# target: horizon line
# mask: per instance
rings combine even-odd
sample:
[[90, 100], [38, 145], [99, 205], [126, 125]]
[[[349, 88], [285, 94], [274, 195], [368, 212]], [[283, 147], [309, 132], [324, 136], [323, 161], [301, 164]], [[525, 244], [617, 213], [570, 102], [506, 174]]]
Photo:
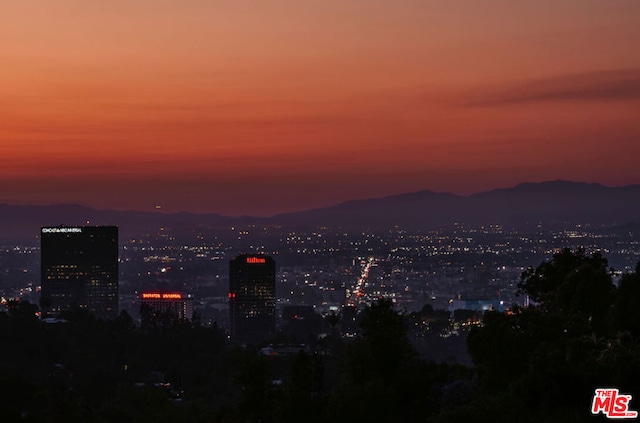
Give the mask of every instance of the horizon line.
[[224, 214], [215, 211], [207, 212], [198, 212], [183, 210], [166, 212], [162, 211], [162, 206], [154, 205], [152, 210], [129, 208], [101, 208], [81, 202], [71, 202], [51, 203], [37, 200], [19, 203], [8, 199], [0, 199], [0, 206], [29, 207], [80, 207], [100, 211], [109, 211], [123, 213], [131, 212], [136, 213], [148, 213], [162, 215], [191, 214], [194, 215], [216, 215], [225, 218], [261, 218], [265, 219], [272, 218], [283, 215], [307, 212], [317, 210], [336, 207], [353, 202], [385, 199], [428, 192], [435, 194], [450, 195], [467, 198], [476, 195], [496, 191], [514, 189], [520, 186], [527, 185], [540, 185], [554, 183], [566, 183], [580, 185], [595, 185], [607, 188], [622, 188], [640, 185], [640, 183], [635, 183], [620, 185], [609, 185], [598, 182], [591, 182], [561, 179], [554, 179], [535, 182], [519, 182], [514, 185], [503, 187], [498, 187], [464, 194], [448, 191], [435, 191], [428, 188], [416, 191], [411, 191], [394, 194], [385, 195], [378, 197], [356, 198], [338, 202], [330, 205], [286, 211], [282, 211], [274, 214], [265, 215], [239, 214]]

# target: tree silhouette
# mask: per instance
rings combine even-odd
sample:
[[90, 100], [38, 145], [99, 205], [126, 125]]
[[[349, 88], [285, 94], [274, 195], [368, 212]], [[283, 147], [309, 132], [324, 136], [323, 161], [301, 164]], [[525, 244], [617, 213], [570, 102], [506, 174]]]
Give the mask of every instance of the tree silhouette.
[[552, 260], [544, 262], [534, 269], [530, 268], [523, 273], [521, 281], [518, 285], [518, 295], [529, 295], [531, 300], [537, 303], [537, 307], [547, 312], [558, 312], [567, 314], [580, 313], [591, 317], [595, 314], [601, 314], [606, 312], [606, 305], [610, 304], [613, 297], [615, 288], [612, 282], [607, 260], [598, 252], [588, 256], [582, 248], [574, 252], [569, 249], [565, 249], [554, 254]]
[[[349, 344], [342, 364], [343, 380], [331, 395], [329, 418], [334, 418], [340, 421], [424, 421], [427, 416], [435, 416], [443, 407], [445, 386], [449, 386], [456, 381], [469, 380], [470, 373], [461, 366], [429, 362], [421, 359], [413, 348], [407, 336], [406, 316], [396, 311], [391, 300], [381, 299], [363, 310], [360, 320], [361, 331], [359, 337]], [[449, 406], [458, 400], [449, 395]]]
[[614, 323], [617, 328], [628, 331], [636, 338], [640, 337], [640, 262], [635, 268], [635, 273], [623, 275], [619, 283], [614, 306]]
[[[639, 264], [634, 273], [623, 276], [617, 289], [613, 282], [607, 260], [598, 253], [588, 255], [582, 250], [573, 251], [566, 249], [553, 255], [552, 259], [524, 272], [519, 287], [519, 294], [529, 296], [533, 304], [527, 308], [516, 307], [508, 313], [487, 312], [484, 317], [483, 326], [472, 330], [468, 338], [469, 351], [477, 367], [479, 381], [473, 404], [465, 409], [468, 414], [494, 414], [500, 416], [499, 421], [509, 421], [517, 418], [522, 421], [581, 421], [592, 419], [589, 406], [595, 387], [616, 387], [625, 393], [640, 395], [640, 345], [638, 337], [637, 302], [640, 298]], [[454, 413], [450, 413], [443, 421], [455, 421]]]

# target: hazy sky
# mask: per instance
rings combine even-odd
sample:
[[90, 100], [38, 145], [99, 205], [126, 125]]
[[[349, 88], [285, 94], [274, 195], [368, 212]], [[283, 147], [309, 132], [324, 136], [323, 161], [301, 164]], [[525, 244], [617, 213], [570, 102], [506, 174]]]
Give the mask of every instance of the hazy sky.
[[375, 197], [425, 189], [463, 194], [530, 181], [565, 179], [616, 185], [640, 182], [640, 0], [307, 0], [303, 1], [131, 0], [92, 1], [70, 0], [25, 0], [0, 2], [0, 202], [27, 203], [74, 202], [102, 208], [153, 210], [157, 203], [166, 211], [220, 212], [226, 214], [267, 214], [334, 204], [348, 199]]

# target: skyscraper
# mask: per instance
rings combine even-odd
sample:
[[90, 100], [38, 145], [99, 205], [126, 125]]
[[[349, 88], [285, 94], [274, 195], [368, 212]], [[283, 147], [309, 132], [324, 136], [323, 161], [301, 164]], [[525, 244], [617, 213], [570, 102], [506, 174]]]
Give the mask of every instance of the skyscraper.
[[43, 315], [56, 315], [73, 307], [78, 307], [86, 309], [97, 317], [108, 319], [117, 317], [118, 311], [118, 228], [114, 226], [97, 226], [61, 227], [41, 227], [41, 303]]
[[276, 301], [275, 262], [271, 257], [264, 255], [254, 255], [242, 254], [230, 260], [230, 288], [228, 293], [230, 308], [231, 334], [234, 339], [241, 341], [258, 341], [266, 338], [275, 332], [276, 319], [275, 308]]

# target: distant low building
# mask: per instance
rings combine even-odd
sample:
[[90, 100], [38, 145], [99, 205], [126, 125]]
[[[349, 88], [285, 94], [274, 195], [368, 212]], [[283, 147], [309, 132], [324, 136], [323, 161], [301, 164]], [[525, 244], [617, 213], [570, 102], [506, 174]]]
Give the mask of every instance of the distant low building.
[[190, 294], [186, 294], [174, 292], [144, 292], [140, 294], [140, 316], [142, 326], [160, 325], [191, 320], [193, 316], [193, 299]]
[[282, 318], [284, 321], [297, 320], [303, 320], [306, 318], [311, 318], [314, 314], [314, 310], [313, 306], [297, 305], [291, 306], [284, 306], [282, 310]]
[[502, 301], [498, 300], [490, 300], [454, 300], [450, 303], [449, 307], [449, 311], [453, 313], [456, 310], [462, 309], [462, 310], [485, 311], [504, 311], [504, 305]]

